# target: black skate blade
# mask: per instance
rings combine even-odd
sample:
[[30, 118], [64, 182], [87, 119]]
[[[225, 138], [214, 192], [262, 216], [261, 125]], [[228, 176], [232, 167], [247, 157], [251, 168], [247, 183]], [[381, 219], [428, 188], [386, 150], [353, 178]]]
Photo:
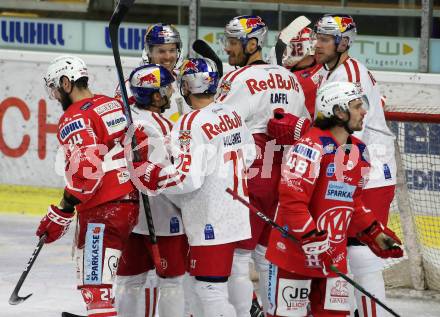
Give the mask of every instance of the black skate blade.
[[65, 317], [88, 317], [86, 316], [78, 315], [67, 312], [62, 312], [62, 315], [60, 316]]

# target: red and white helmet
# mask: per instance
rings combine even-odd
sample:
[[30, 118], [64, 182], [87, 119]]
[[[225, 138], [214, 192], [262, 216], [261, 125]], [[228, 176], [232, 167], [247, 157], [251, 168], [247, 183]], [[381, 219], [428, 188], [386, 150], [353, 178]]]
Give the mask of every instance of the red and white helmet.
[[282, 62], [284, 67], [292, 67], [300, 61], [305, 57], [309, 55], [314, 55], [314, 51], [315, 41], [312, 37], [313, 32], [311, 28], [306, 27], [299, 31], [296, 36], [290, 39], [289, 45], [287, 45], [283, 58]]

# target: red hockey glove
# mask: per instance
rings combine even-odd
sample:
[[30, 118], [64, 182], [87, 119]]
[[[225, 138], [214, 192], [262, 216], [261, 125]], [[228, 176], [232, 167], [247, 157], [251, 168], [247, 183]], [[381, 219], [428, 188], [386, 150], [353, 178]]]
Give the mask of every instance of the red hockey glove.
[[143, 161], [141, 162], [133, 162], [134, 167], [136, 175], [144, 186], [151, 191], [155, 191], [159, 188], [158, 184], [159, 178], [159, 174], [162, 168], [149, 161]]
[[311, 123], [309, 119], [304, 117], [300, 118], [294, 115], [289, 113], [285, 113], [282, 108], [278, 108], [274, 110], [274, 118], [270, 119], [267, 126], [268, 135], [276, 140], [277, 144], [282, 145], [291, 145], [298, 141], [303, 134], [309, 129]]
[[39, 237], [46, 233], [47, 235], [45, 243], [50, 243], [59, 239], [66, 233], [73, 218], [75, 212], [65, 212], [53, 205], [49, 205], [47, 213], [42, 219], [38, 228], [35, 234]]
[[395, 233], [388, 228], [384, 226], [379, 222], [375, 222], [368, 229], [358, 235], [358, 239], [363, 243], [367, 245], [378, 257], [385, 258], [399, 258], [403, 256], [403, 251], [401, 247], [398, 246], [402, 244], [400, 239], [396, 235]]
[[328, 275], [332, 261], [330, 254], [327, 252], [330, 247], [327, 231], [322, 231], [310, 237], [304, 238], [301, 241], [301, 245], [303, 250], [306, 255], [306, 267], [314, 269], [322, 269], [323, 275]]

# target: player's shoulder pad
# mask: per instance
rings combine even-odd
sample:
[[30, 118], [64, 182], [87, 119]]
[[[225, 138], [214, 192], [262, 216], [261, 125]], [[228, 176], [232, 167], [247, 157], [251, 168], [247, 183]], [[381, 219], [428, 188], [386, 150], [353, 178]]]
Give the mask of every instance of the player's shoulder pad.
[[364, 161], [369, 162], [370, 160], [368, 148], [366, 144], [358, 138], [352, 135], [351, 136], [352, 144], [357, 147], [361, 156], [361, 160]]

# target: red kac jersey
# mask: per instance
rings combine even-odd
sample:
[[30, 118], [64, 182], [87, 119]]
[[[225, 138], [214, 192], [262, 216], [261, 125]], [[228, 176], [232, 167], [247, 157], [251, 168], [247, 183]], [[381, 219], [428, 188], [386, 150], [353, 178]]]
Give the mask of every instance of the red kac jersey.
[[126, 129], [127, 122], [121, 103], [115, 99], [101, 95], [96, 95], [91, 98], [87, 98], [70, 105], [58, 122], [58, 140], [64, 149], [65, 159], [65, 176], [67, 184], [65, 190], [80, 200], [81, 204], [77, 206], [78, 211], [84, 210], [121, 197], [132, 191], [134, 187], [130, 180], [130, 176], [126, 168], [127, 164], [124, 155], [122, 144]]
[[[324, 131], [318, 128], [312, 128], [289, 151], [286, 164], [283, 168], [279, 190], [280, 198], [276, 221], [280, 225], [287, 228], [289, 232], [299, 240], [306, 234], [314, 230], [320, 231], [324, 230], [328, 232], [330, 244], [329, 252], [332, 257], [334, 265], [342, 272], [346, 272], [346, 244], [347, 232], [350, 222], [357, 232], [364, 230], [375, 220], [372, 212], [364, 208], [360, 199], [363, 182], [363, 176], [368, 174], [369, 164], [366, 159], [365, 144], [353, 136], [350, 137], [351, 143], [343, 145], [338, 144], [329, 131]], [[313, 256], [306, 256], [299, 243], [295, 243], [285, 237], [277, 230], [272, 231], [266, 257], [272, 262], [285, 270], [312, 277], [325, 277], [320, 269], [313, 269], [306, 266], [306, 261], [313, 261]]]

